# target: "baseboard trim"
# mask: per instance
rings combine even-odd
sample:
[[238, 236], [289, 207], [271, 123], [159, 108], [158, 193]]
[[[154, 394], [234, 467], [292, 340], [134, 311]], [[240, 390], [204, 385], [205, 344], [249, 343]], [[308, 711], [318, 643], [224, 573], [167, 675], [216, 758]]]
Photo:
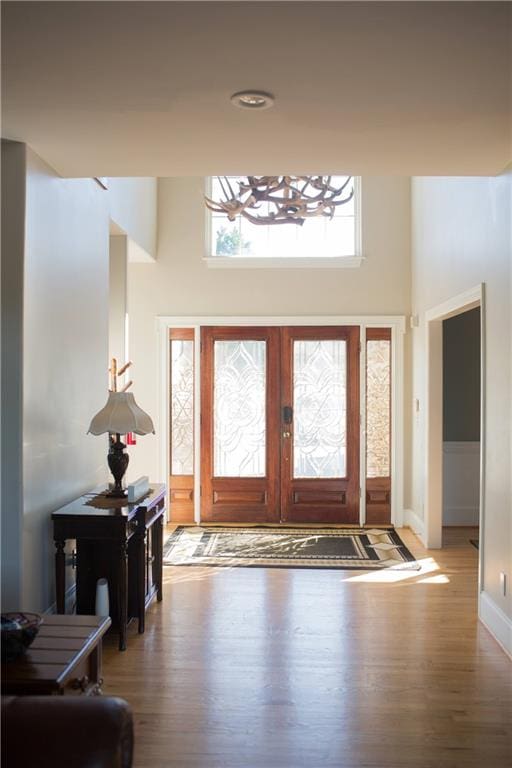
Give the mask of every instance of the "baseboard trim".
[[507, 655], [512, 659], [512, 621], [502, 610], [489, 596], [485, 591], [480, 593], [479, 604], [479, 619], [486, 628], [490, 632]]
[[463, 506], [445, 506], [443, 510], [443, 526], [478, 526], [479, 522], [479, 507]]
[[[76, 593], [76, 583], [74, 583], [66, 590], [65, 597], [65, 613], [70, 614], [75, 613]], [[44, 614], [57, 614], [57, 606], [55, 601], [44, 612]]]
[[443, 444], [443, 453], [454, 453], [458, 455], [465, 454], [478, 455], [480, 452], [480, 441], [445, 441]]
[[411, 528], [415, 534], [419, 536], [423, 542], [424, 530], [424, 521], [416, 512], [411, 509], [405, 509], [403, 518], [404, 520], [404, 525]]

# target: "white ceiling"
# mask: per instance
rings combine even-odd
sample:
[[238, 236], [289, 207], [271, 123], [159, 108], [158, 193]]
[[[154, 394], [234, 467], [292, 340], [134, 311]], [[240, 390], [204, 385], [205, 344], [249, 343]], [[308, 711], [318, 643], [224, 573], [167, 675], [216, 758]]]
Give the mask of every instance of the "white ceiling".
[[[345, 3], [341, 2], [3, 2], [3, 136], [27, 142], [64, 176], [156, 176], [265, 173], [442, 174], [498, 174], [511, 160], [511, 4], [504, 2]], [[277, 96], [274, 109], [258, 113], [238, 110], [229, 103], [230, 93], [245, 88], [266, 89]]]

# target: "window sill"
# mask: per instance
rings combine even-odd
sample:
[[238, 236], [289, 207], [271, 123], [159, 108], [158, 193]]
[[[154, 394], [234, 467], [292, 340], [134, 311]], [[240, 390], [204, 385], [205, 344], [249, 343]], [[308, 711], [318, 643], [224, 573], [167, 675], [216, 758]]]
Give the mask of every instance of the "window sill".
[[365, 259], [361, 256], [327, 257], [299, 257], [295, 258], [261, 257], [228, 257], [211, 256], [202, 259], [208, 268], [241, 268], [258, 269], [262, 268], [295, 269], [300, 268], [319, 269], [359, 268]]

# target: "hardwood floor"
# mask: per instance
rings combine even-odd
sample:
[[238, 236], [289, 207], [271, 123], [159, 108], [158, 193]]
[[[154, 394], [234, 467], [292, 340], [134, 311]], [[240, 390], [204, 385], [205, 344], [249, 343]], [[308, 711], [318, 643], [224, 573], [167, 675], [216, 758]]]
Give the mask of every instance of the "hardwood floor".
[[136, 732], [135, 768], [436, 768], [510, 768], [512, 764], [512, 663], [476, 618], [478, 552], [469, 542], [474, 530], [447, 530], [443, 550], [425, 551], [411, 531], [399, 531], [406, 544], [422, 562], [422, 572], [380, 572], [166, 567], [164, 601], [149, 608], [145, 635], [137, 636], [135, 626], [130, 627], [128, 650], [119, 654], [113, 641], [106, 644], [104, 661], [105, 693], [122, 696], [133, 706]]

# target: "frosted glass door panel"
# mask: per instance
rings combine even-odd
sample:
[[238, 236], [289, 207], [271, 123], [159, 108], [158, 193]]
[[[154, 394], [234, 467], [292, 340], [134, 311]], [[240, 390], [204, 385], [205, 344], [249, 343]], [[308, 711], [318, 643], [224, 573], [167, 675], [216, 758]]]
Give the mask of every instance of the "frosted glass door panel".
[[193, 475], [194, 471], [193, 452], [194, 445], [193, 434], [194, 376], [194, 362], [193, 358], [194, 342], [190, 340], [182, 340], [172, 339], [171, 344], [171, 475]]
[[346, 474], [346, 340], [295, 340], [293, 355], [293, 388], [294, 412], [293, 458], [294, 478], [343, 478]]
[[264, 477], [266, 473], [266, 410], [265, 406], [266, 384], [266, 342], [261, 340], [215, 340], [214, 348], [214, 477]]
[[390, 423], [391, 383], [391, 362], [390, 357], [391, 345], [389, 340], [367, 340], [367, 433], [366, 437], [367, 453], [367, 478], [384, 478], [390, 476], [390, 437], [391, 427]]

